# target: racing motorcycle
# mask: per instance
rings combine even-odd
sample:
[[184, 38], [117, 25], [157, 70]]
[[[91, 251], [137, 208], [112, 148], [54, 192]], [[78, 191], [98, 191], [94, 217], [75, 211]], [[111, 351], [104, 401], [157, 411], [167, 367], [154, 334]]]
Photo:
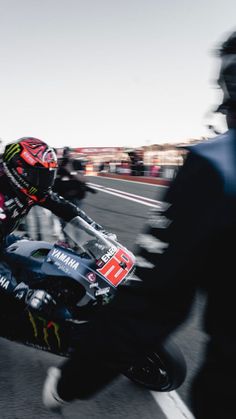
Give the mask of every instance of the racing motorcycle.
[[[49, 320], [28, 307], [23, 310], [15, 303], [16, 307], [5, 310], [1, 315], [1, 336], [11, 340], [65, 357], [69, 356], [78, 341], [81, 329], [104, 305], [109, 303], [116, 293], [117, 288], [135, 279], [135, 257], [129, 250], [119, 243], [114, 235], [106, 235], [96, 229], [78, 216], [64, 226], [64, 232], [67, 238], [68, 246], [57, 243], [22, 239], [15, 242], [6, 248], [4, 255], [5, 261], [11, 266], [13, 273], [33, 287], [43, 289], [51, 295], [56, 302], [53, 318], [58, 320]], [[134, 382], [153, 390], [160, 391], [170, 391], [179, 387], [184, 381], [186, 374], [186, 365], [184, 357], [177, 345], [169, 340], [165, 343], [156, 347], [153, 351], [144, 356], [141, 362], [134, 362], [122, 373]]]

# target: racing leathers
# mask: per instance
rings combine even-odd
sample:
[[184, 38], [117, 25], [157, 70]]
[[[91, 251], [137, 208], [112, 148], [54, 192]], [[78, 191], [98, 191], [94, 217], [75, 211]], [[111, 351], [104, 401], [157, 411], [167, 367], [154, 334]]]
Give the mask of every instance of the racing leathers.
[[194, 404], [194, 412], [198, 418], [233, 418], [235, 414], [236, 339], [235, 316], [235, 294], [234, 287], [236, 224], [236, 129], [230, 129], [227, 133], [210, 140], [189, 147], [187, 158], [164, 196], [164, 204], [148, 218], [148, 226], [140, 236], [135, 281], [119, 288], [116, 295], [109, 305], [105, 306], [94, 320], [85, 326], [76, 352], [62, 365], [61, 374], [57, 389], [59, 396], [64, 400], [87, 397], [111, 379], [113, 375], [112, 370], [121, 371], [122, 367], [141, 357], [157, 344], [164, 340], [187, 318], [193, 303], [196, 290], [203, 290], [207, 298], [204, 319], [204, 328], [210, 339], [204, 365], [197, 377], [193, 392]]
[[[21, 279], [17, 278], [17, 272], [13, 273], [4, 257], [4, 248], [14, 241], [14, 237], [11, 233], [15, 230], [22, 220], [22, 219], [36, 203], [35, 201], [28, 196], [17, 193], [10, 184], [0, 164], [0, 297], [5, 297], [12, 296], [37, 310], [49, 310], [50, 305], [55, 304], [50, 295], [42, 290], [32, 289]], [[37, 204], [51, 211], [57, 216], [65, 221], [69, 221], [76, 216], [79, 215], [91, 224], [94, 224], [96, 228], [103, 229], [97, 224], [80, 209], [54, 192], [50, 191], [38, 201]]]

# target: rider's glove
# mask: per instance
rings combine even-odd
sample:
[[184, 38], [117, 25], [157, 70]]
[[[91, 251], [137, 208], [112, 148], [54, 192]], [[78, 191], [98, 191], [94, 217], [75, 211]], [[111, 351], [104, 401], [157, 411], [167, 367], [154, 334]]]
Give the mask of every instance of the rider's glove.
[[32, 289], [28, 291], [25, 301], [28, 307], [43, 313], [44, 314], [49, 315], [53, 314], [53, 312], [56, 306], [56, 302], [55, 301], [51, 296], [50, 294], [43, 290], [32, 290]]
[[39, 290], [30, 289], [26, 284], [22, 282], [15, 288], [14, 293], [15, 298], [20, 300], [25, 303], [26, 307], [27, 307], [41, 313], [42, 314], [48, 316], [52, 315], [56, 307], [56, 301], [46, 291], [38, 289]]

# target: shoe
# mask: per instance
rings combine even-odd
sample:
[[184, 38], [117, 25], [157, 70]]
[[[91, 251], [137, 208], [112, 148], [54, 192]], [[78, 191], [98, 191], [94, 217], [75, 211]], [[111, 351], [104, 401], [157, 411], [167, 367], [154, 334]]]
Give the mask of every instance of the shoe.
[[58, 413], [61, 411], [62, 407], [68, 404], [69, 403], [60, 398], [57, 392], [57, 385], [59, 380], [61, 376], [61, 370], [55, 367], [50, 367], [47, 372], [47, 377], [44, 383], [43, 389], [42, 392], [42, 400], [45, 407], [50, 410]]

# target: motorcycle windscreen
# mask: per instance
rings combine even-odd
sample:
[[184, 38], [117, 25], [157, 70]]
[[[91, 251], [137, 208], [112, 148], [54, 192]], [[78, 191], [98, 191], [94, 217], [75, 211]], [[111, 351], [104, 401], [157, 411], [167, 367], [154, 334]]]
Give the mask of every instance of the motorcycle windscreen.
[[91, 225], [81, 218], [82, 217], [77, 216], [67, 223], [63, 230], [70, 239], [75, 243], [78, 248], [87, 253], [93, 258], [97, 259], [101, 257], [105, 253], [109, 250], [112, 245], [112, 243], [107, 239], [97, 230]]
[[123, 247], [117, 242], [115, 243], [111, 241], [80, 217], [76, 217], [68, 223], [64, 229], [66, 233], [83, 251], [87, 252], [90, 256], [96, 260], [97, 272], [110, 284], [114, 287], [117, 287], [120, 283], [124, 281], [127, 276], [133, 268], [135, 262], [133, 254]]

